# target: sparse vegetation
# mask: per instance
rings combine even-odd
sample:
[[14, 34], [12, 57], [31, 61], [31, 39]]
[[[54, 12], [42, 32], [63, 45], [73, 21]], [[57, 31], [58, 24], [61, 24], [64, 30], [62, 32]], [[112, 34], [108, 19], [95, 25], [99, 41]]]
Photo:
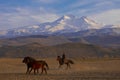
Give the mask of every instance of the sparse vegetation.
[[[16, 43], [16, 39], [11, 42], [9, 39], [7, 42], [3, 40], [3, 41], [5, 44], [4, 46], [2, 42], [2, 44], [0, 47], [0, 58], [1, 56], [0, 63], [0, 79], [3, 80], [120, 80], [120, 49], [118, 48], [104, 48], [96, 45], [79, 43], [78, 42], [74, 43], [68, 42], [64, 39], [67, 43], [62, 44], [61, 43], [63, 39], [58, 41], [60, 44], [58, 45], [54, 45], [50, 46], [50, 44], [53, 44], [54, 42], [54, 41], [46, 43], [46, 42], [44, 43], [49, 45], [46, 45], [41, 44], [41, 40], [43, 43], [45, 39], [40, 40], [35, 38], [36, 39], [30, 38], [24, 38], [26, 39], [24, 42], [24, 40], [18, 38]], [[49, 71], [48, 69], [48, 73], [46, 76], [45, 74], [41, 75], [40, 74], [36, 75], [32, 74], [28, 75], [25, 74], [26, 70], [26, 65], [22, 63], [22, 59], [26, 56], [31, 56], [35, 58], [46, 60], [48, 62], [50, 69]], [[62, 66], [62, 68], [60, 69], [58, 69], [58, 64], [56, 60], [56, 56], [61, 55], [64, 51], [68, 58], [72, 59], [75, 63], [74, 65], [71, 65], [72, 69], [66, 70], [66, 66]], [[49, 39], [53, 39], [52, 37], [49, 37]], [[59, 40], [56, 38], [56, 39], [54, 38], [55, 40]], [[54, 44], [58, 44], [57, 42]], [[25, 42], [27, 41], [28, 39], [28, 42]], [[36, 40], [35, 41], [35, 42], [32, 41]], [[17, 43], [20, 42], [19, 44]]]
[[[72, 65], [72, 69], [70, 69], [66, 70], [65, 67], [67, 66], [62, 66], [62, 68], [60, 69], [58, 69], [58, 64], [55, 58], [43, 58], [48, 62], [50, 69], [49, 71], [48, 69], [48, 73], [46, 76], [45, 74], [41, 75], [40, 74], [34, 75], [32, 71], [32, 74], [28, 75], [25, 74], [26, 70], [26, 65], [22, 63], [22, 58], [1, 58], [0, 61], [0, 80], [120, 80], [120, 60], [111, 59], [111, 60], [109, 59], [105, 60], [101, 59], [97, 60], [96, 59], [90, 60], [91, 59], [87, 60], [82, 60], [82, 62], [79, 58], [73, 59], [75, 62], [75, 63], [76, 64]], [[40, 59], [39, 57], [38, 59]]]
[[73, 57], [88, 58], [101, 58], [106, 57], [110, 58], [114, 57], [118, 57], [120, 56], [120, 52], [119, 49], [115, 49], [105, 48], [89, 44], [75, 43], [67, 43], [59, 45], [51, 46], [42, 46], [41, 44], [37, 43], [32, 43], [28, 44], [20, 46], [4, 46], [0, 47], [0, 57], [22, 57], [26, 56], [30, 55], [28, 56], [39, 57], [56, 57], [58, 55], [62, 54], [64, 51], [69, 57]]

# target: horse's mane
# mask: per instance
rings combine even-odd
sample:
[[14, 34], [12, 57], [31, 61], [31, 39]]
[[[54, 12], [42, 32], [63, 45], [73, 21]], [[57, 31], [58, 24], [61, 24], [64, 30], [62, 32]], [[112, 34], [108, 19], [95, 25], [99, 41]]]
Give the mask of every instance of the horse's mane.
[[37, 60], [32, 57], [27, 56], [26, 58], [27, 58], [32, 62]]

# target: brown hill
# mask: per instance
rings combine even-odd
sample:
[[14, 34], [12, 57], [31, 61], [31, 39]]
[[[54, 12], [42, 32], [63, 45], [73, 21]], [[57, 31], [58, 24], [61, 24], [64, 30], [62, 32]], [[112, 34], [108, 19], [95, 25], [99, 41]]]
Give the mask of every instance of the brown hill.
[[67, 38], [59, 36], [60, 37], [54, 36], [44, 36], [38, 35], [35, 35], [31, 36], [24, 36], [13, 38], [0, 39], [0, 45], [3, 46], [1, 45], [15, 46], [20, 46], [33, 43], [38, 43], [44, 46], [48, 46], [60, 44], [66, 43], [70, 42]]
[[80, 37], [78, 33], [77, 35], [73, 37], [72, 35], [70, 36], [69, 34], [69, 37], [61, 36], [49, 36], [51, 35], [47, 36], [38, 35], [24, 36], [16, 37], [14, 38], [0, 39], [0, 46], [4, 45], [15, 46], [20, 46], [33, 43], [38, 43], [42, 45], [43, 46], [51, 46], [61, 44], [67, 43], [74, 42], [74, 43], [79, 42], [87, 44], [91, 44], [98, 45], [105, 47], [120, 48], [120, 36], [104, 35], [100, 36], [102, 35], [98, 36], [92, 36]]
[[42, 46], [41, 44], [37, 43], [31, 43], [31, 44], [19, 46], [1, 46], [0, 49], [0, 56], [3, 57], [23, 57], [27, 56], [40, 57], [55, 57], [59, 55], [63, 55], [62, 54], [64, 51], [65, 53], [68, 57], [84, 57], [86, 58], [91, 57], [95, 58], [93, 57], [117, 57], [115, 56], [119, 57], [120, 56], [119, 52], [120, 54], [120, 51], [118, 50], [106, 48], [104, 48], [97, 46], [89, 44], [75, 43], [67, 43], [59, 45], [51, 46]]

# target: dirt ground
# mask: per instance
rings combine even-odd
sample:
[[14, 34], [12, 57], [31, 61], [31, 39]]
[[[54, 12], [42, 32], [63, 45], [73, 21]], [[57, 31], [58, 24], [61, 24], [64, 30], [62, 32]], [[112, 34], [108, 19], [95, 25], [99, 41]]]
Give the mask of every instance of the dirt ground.
[[120, 80], [120, 60], [116, 59], [118, 60], [113, 59], [111, 60], [107, 59], [109, 60], [87, 60], [73, 59], [73, 60], [75, 64], [73, 64], [71, 65], [71, 69], [66, 70], [66, 65], [64, 65], [60, 68], [62, 69], [58, 69], [58, 63], [55, 58], [47, 59], [42, 59], [47, 61], [45, 62], [49, 63], [48, 64], [50, 68], [47, 75], [45, 74], [40, 75], [42, 74], [40, 74], [34, 75], [32, 71], [32, 73], [28, 75], [29, 74], [25, 74], [26, 70], [26, 66], [23, 62], [22, 64], [22, 58], [0, 58], [0, 80]]

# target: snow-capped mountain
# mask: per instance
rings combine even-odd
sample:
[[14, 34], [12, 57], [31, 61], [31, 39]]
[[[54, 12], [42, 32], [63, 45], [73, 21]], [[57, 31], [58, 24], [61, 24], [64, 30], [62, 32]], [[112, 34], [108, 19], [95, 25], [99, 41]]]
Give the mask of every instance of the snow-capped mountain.
[[[107, 25], [105, 26], [101, 24], [97, 23], [94, 21], [84, 16], [80, 18], [76, 18], [75, 16], [71, 15], [65, 15], [60, 18], [52, 22], [43, 23], [39, 25], [37, 25], [22, 27], [18, 28], [5, 31], [4, 30], [4, 34], [2, 32], [2, 35], [4, 35], [11, 37], [11, 36], [15, 36], [28, 35], [38, 35], [38, 34], [42, 35], [51, 34], [58, 33], [60, 34], [65, 33], [69, 33], [88, 30], [94, 30], [92, 29], [102, 30], [104, 33], [104, 28], [106, 31], [106, 28], [112, 28], [110, 29], [115, 28], [120, 28], [120, 26], [111, 25]], [[119, 31], [116, 32], [120, 33]]]
[[49, 23], [45, 23], [38, 25], [31, 26], [18, 28], [16, 29], [8, 30], [8, 34], [10, 35], [12, 34], [13, 36], [13, 34], [17, 35], [24, 34], [49, 34], [56, 33], [60, 32], [58, 33], [74, 32], [85, 30], [90, 29], [99, 29], [101, 25], [97, 23], [96, 23], [92, 20], [91, 20], [84, 16], [80, 18], [75, 18], [75, 16], [71, 15], [65, 15], [55, 21], [50, 23], [48, 22]]
[[102, 28], [120, 28], [120, 25], [106, 25]]

